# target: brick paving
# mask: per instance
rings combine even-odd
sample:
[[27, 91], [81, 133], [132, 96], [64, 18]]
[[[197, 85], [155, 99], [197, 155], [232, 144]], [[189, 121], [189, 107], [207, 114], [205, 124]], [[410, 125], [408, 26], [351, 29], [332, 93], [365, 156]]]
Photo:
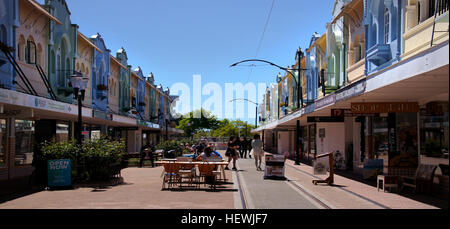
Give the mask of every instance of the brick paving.
[[122, 170], [123, 183], [115, 186], [101, 186], [85, 185], [72, 190], [50, 191], [42, 191], [6, 199], [0, 198], [0, 209], [234, 209], [243, 207], [237, 183], [237, 177], [241, 177], [241, 186], [249, 208], [268, 209], [298, 209], [321, 208], [316, 199], [331, 208], [344, 209], [432, 209], [441, 208], [448, 209], [448, 200], [437, 199], [433, 197], [416, 195], [412, 198], [394, 193], [378, 192], [376, 187], [335, 174], [335, 183], [332, 187], [324, 184], [312, 185], [312, 179], [323, 178], [327, 176], [313, 176], [312, 167], [304, 164], [296, 165], [290, 160], [286, 161], [285, 174], [289, 181], [280, 181], [262, 180], [263, 173], [255, 171], [253, 159], [239, 159], [238, 164], [239, 172], [225, 171], [230, 183], [226, 184], [221, 191], [214, 192], [205, 190], [161, 191], [161, 177], [162, 167], [150, 168], [129, 168]]
[[[233, 184], [225, 185], [224, 191], [219, 191], [215, 192], [203, 190], [197, 191], [192, 190], [184, 191], [162, 191], [161, 175], [163, 167], [157, 167], [155, 168], [127, 168], [121, 171], [125, 183], [119, 185], [107, 187], [81, 187], [73, 190], [51, 191], [42, 191], [4, 202], [0, 202], [0, 209], [234, 209], [234, 194], [238, 191], [234, 189]], [[231, 173], [227, 171], [227, 178], [232, 178]]]

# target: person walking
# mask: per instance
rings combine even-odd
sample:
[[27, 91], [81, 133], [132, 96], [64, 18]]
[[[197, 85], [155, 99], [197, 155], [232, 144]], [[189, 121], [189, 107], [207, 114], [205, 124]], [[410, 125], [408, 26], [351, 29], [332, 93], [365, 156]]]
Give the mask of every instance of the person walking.
[[247, 137], [244, 137], [241, 142], [242, 154], [241, 158], [247, 158], [247, 154], [249, 151], [248, 152], [249, 144], [249, 140], [247, 140]]
[[237, 170], [236, 167], [236, 162], [238, 158], [239, 153], [238, 155], [239, 144], [237, 141], [238, 138], [237, 138], [233, 136], [229, 139], [227, 146], [227, 150], [225, 154], [228, 158], [228, 163], [226, 167], [224, 168], [227, 170], [229, 170], [228, 165], [231, 161], [232, 159], [233, 161], [233, 170]]
[[253, 154], [255, 161], [255, 165], [257, 170], [262, 171], [261, 166], [262, 158], [264, 154], [263, 146], [263, 142], [260, 140], [260, 136], [255, 134], [254, 139], [251, 144], [252, 146]]
[[252, 158], [251, 154], [252, 148], [252, 140], [249, 138], [247, 142], [248, 152], [249, 158], [251, 159]]

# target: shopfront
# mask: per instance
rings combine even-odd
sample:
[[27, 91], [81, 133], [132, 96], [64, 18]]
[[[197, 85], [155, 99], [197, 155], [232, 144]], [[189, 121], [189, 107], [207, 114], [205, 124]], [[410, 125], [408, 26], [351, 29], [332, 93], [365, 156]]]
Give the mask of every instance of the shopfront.
[[361, 122], [361, 149], [359, 157], [361, 162], [365, 164], [375, 160], [382, 160], [384, 171], [386, 174], [390, 167], [415, 168], [418, 166], [418, 151], [419, 147], [418, 120], [418, 116], [419, 108], [418, 103], [402, 102], [396, 103], [352, 103], [351, 107], [353, 115], [359, 115], [357, 121]]
[[442, 165], [449, 165], [449, 102], [434, 101], [426, 104], [420, 109], [420, 164], [431, 164], [443, 167]]

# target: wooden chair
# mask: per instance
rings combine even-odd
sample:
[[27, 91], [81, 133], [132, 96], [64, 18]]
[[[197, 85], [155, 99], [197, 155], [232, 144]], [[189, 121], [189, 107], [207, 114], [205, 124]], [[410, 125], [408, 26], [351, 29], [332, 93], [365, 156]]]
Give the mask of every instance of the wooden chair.
[[[215, 168], [214, 173], [215, 173], [219, 176], [219, 180], [222, 180], [222, 175], [221, 166], [215, 166]], [[224, 160], [218, 157], [211, 157], [206, 159], [206, 162], [221, 162]]]
[[181, 165], [180, 164], [172, 163], [166, 163], [168, 164], [163, 164], [164, 170], [162, 186], [162, 189], [165, 189], [166, 182], [168, 187], [168, 188], [172, 188], [174, 184], [175, 184], [180, 182], [180, 178], [179, 171], [181, 169]]
[[405, 186], [413, 188], [416, 194], [419, 186], [419, 191], [423, 191], [426, 193], [431, 193], [432, 189], [433, 181], [435, 172], [438, 166], [434, 165], [420, 164], [416, 171], [415, 176], [401, 176], [401, 181], [402, 185], [401, 190], [402, 191]]
[[[192, 185], [194, 178], [195, 180], [196, 174], [195, 164], [184, 164], [186, 165], [181, 165], [181, 167], [178, 173], [179, 173], [180, 177], [180, 188], [182, 188], [183, 180], [184, 178], [189, 179], [189, 185]], [[182, 157], [177, 157], [177, 161], [184, 162], [192, 162], [192, 158]]]
[[[199, 175], [199, 181], [203, 178], [204, 185], [206, 186], [206, 177], [211, 177], [212, 181], [212, 184], [209, 186], [214, 189], [216, 188], [216, 176], [221, 174], [220, 173], [220, 172], [215, 171], [215, 165], [213, 164], [200, 164], [198, 165]], [[199, 182], [198, 182], [199, 186], [201, 182]]]

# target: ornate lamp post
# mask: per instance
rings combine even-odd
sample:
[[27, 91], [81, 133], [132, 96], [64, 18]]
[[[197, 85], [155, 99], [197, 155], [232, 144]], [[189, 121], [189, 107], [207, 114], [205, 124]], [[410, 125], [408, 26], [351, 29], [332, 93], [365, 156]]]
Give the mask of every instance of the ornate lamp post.
[[89, 78], [85, 76], [78, 72], [74, 72], [74, 73], [70, 78], [72, 86], [74, 90], [74, 96], [76, 100], [77, 98], [78, 110], [78, 120], [77, 127], [78, 125], [77, 138], [77, 142], [80, 146], [82, 143], [82, 101], [84, 101], [85, 93], [87, 86], [88, 86]]

